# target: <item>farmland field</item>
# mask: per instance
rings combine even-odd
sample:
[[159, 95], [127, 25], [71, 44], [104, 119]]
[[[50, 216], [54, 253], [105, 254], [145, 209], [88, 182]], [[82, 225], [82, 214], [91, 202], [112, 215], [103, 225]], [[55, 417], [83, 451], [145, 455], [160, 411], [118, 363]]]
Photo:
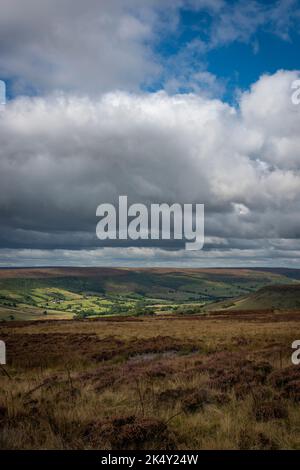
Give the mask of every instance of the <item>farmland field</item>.
[[215, 303], [222, 302], [221, 307], [231, 304], [232, 299], [241, 299], [263, 287], [290, 284], [300, 285], [298, 269], [287, 273], [283, 272], [243, 269], [141, 269], [51, 268], [41, 268], [39, 269], [0, 269], [0, 320], [66, 319], [75, 319], [104, 316], [173, 313], [198, 313], [203, 310], [210, 310]]

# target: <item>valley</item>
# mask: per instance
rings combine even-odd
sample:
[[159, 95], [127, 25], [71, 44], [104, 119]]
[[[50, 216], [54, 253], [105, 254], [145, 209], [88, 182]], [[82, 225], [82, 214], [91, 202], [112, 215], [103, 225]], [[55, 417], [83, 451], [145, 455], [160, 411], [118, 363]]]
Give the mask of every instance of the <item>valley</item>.
[[[79, 319], [126, 315], [136, 316], [143, 315], [192, 314], [228, 308], [249, 309], [255, 308], [255, 301], [259, 308], [296, 308], [300, 307], [299, 278], [299, 270], [293, 270], [287, 274], [276, 270], [238, 269], [167, 269], [151, 268], [147, 269], [69, 268], [27, 268], [22, 269], [0, 269], [0, 321], [56, 319]], [[296, 286], [289, 301], [282, 302], [283, 295], [270, 292], [278, 286]], [[259, 296], [260, 289], [266, 289], [263, 301]], [[281, 296], [280, 302], [272, 298]]]

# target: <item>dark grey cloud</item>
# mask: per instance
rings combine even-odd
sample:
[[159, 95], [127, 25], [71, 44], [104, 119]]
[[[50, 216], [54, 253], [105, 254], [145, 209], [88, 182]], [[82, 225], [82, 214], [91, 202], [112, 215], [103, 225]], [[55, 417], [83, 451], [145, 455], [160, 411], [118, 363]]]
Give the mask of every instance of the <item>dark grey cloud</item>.
[[[237, 41], [259, 46], [255, 37], [258, 31], [269, 31], [287, 41], [300, 16], [297, 0], [285, 0], [273, 3], [251, 1], [227, 2], [220, 0], [55, 0], [2, 0], [0, 20], [0, 79], [8, 79], [15, 95], [26, 93], [27, 97], [13, 99], [0, 114], [0, 265], [82, 264], [209, 265], [297, 265], [300, 258], [300, 222], [299, 215], [300, 179], [300, 108], [291, 104], [291, 83], [300, 73], [280, 71], [272, 76], [264, 76], [247, 92], [241, 95], [239, 105], [235, 108], [213, 97], [222, 96], [225, 84], [208, 71], [205, 59], [207, 51]], [[100, 243], [95, 234], [97, 205], [104, 202], [117, 203], [118, 195], [127, 194], [130, 202], [205, 203], [206, 244], [203, 251], [188, 253], [176, 242], [138, 242], [131, 248], [124, 242]], [[199, 25], [197, 36], [166, 59], [156, 53], [160, 38], [178, 34], [181, 8], [208, 11], [212, 20], [210, 28], [205, 30]], [[165, 93], [142, 93], [143, 86], [155, 82], [164, 83]], [[193, 90], [196, 94], [173, 94], [180, 89]]]
[[35, 256], [31, 250], [38, 250], [42, 258], [53, 248], [67, 263], [78, 262], [90, 251], [86, 258], [106, 262], [117, 242], [101, 251], [104, 245], [95, 236], [96, 218], [95, 214], [98, 204], [106, 202], [117, 203], [118, 195], [127, 194], [130, 202], [204, 203], [206, 210], [205, 224], [206, 244], [204, 253], [187, 254], [174, 244], [145, 242], [144, 248], [140, 242], [131, 250], [121, 245], [116, 260], [137, 259], [145, 255], [145, 262], [157, 263], [159, 258], [164, 262], [211, 263], [213, 259], [228, 263], [230, 259], [246, 259], [249, 264], [254, 256], [262, 263], [267, 259], [293, 259], [299, 255], [299, 247], [292, 242], [300, 236], [299, 208], [300, 186], [299, 139], [300, 109], [291, 103], [291, 83], [300, 75], [296, 72], [281, 71], [271, 76], [263, 76], [250, 90], [241, 96], [239, 108], [234, 108], [221, 101], [190, 94], [169, 96], [165, 93], [132, 94], [123, 92], [108, 93], [97, 99], [66, 94], [56, 94], [38, 98], [18, 98], [9, 103], [0, 116], [0, 207], [1, 229], [0, 236], [2, 264], [12, 248], [21, 256]]

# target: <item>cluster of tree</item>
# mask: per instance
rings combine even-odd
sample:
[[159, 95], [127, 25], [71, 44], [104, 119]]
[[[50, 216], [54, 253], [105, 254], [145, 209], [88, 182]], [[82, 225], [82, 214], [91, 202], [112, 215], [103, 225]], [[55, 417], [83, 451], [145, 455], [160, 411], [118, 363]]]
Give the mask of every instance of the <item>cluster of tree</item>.
[[80, 311], [76, 312], [76, 313], [73, 317], [74, 320], [89, 318], [87, 317], [95, 315], [95, 313], [92, 309], [88, 309], [90, 310]]
[[[127, 305], [119, 303], [114, 303], [110, 308], [106, 310], [103, 314], [116, 315], [124, 315], [126, 314], [136, 316], [153, 315], [155, 314], [155, 310], [142, 301], [138, 301], [133, 306], [129, 307]], [[87, 310], [83, 311], [79, 311], [74, 315], [73, 319], [83, 319], [87, 318], [92, 315], [96, 315], [94, 314], [97, 313], [92, 310]]]
[[200, 312], [201, 308], [199, 306], [191, 307], [187, 307], [181, 306], [176, 309], [177, 313], [182, 314], [188, 314], [186, 315], [192, 314], [196, 314]]
[[129, 313], [132, 315], [139, 316], [149, 315], [151, 316], [155, 314], [155, 310], [151, 307], [147, 306], [146, 302], [140, 301], [139, 302], [135, 302], [137, 303], [131, 308]]

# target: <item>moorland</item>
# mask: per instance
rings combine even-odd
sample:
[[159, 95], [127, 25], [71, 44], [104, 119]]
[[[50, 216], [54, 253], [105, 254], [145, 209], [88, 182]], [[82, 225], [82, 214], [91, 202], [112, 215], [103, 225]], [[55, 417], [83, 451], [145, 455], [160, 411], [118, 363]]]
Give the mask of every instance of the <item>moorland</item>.
[[6, 342], [8, 363], [0, 370], [0, 448], [5, 449], [288, 449], [300, 449], [300, 367], [291, 364], [292, 342], [300, 337], [299, 274], [298, 270], [131, 270], [63, 268], [20, 270], [0, 270], [1, 312], [0, 339]]

